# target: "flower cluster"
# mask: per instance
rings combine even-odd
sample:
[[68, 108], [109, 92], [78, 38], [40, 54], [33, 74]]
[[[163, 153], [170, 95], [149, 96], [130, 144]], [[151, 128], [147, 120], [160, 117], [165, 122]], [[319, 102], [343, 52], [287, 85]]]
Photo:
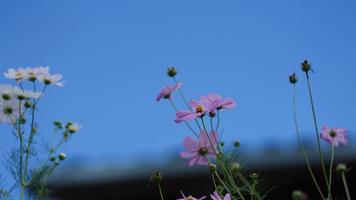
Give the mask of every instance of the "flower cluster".
[[[48, 146], [48, 159], [43, 166], [38, 166], [32, 169], [30, 167], [31, 157], [35, 156], [34, 152], [35, 146], [35, 139], [38, 134], [38, 124], [36, 121], [36, 113], [38, 110], [39, 103], [49, 85], [63, 86], [62, 78], [62, 74], [51, 74], [48, 67], [42, 67], [28, 68], [9, 69], [4, 74], [5, 78], [16, 81], [17, 86], [4, 84], [0, 84], [0, 124], [9, 124], [13, 126], [13, 133], [17, 140], [19, 140], [19, 145], [14, 152], [17, 156], [11, 156], [7, 158], [13, 166], [8, 166], [13, 174], [17, 185], [20, 189], [20, 200], [24, 200], [27, 192], [28, 188], [34, 188], [31, 192], [39, 199], [47, 199], [46, 181], [58, 165], [68, 157], [65, 153], [57, 153], [58, 148], [70, 139], [72, 135], [80, 130], [80, 125], [74, 122], [68, 122], [64, 125], [58, 121], [54, 121], [55, 131], [62, 130], [62, 134], [58, 143]], [[31, 88], [30, 90], [25, 88]]]
[[[240, 141], [234, 143], [234, 150], [229, 152], [225, 152], [224, 147], [224, 143], [219, 136], [220, 116], [220, 112], [229, 109], [236, 107], [236, 102], [231, 98], [224, 98], [220, 95], [215, 93], [211, 93], [198, 99], [187, 100], [184, 95], [182, 89], [182, 82], [178, 82], [176, 78], [177, 74], [177, 70], [173, 67], [169, 67], [166, 74], [174, 80], [174, 85], [169, 85], [162, 88], [156, 98], [156, 102], [165, 99], [169, 101], [175, 111], [176, 118], [174, 120], [177, 124], [184, 123], [194, 135], [196, 138], [190, 136], [186, 136], [183, 141], [184, 151], [179, 152], [181, 157], [187, 159], [186, 164], [190, 167], [197, 165], [207, 166], [211, 174], [214, 184], [215, 192], [209, 196], [214, 200], [218, 200], [245, 199], [243, 193], [239, 190], [245, 190], [246, 186], [252, 199], [261, 199], [257, 190], [256, 178], [252, 179], [244, 178], [245, 182], [241, 183], [236, 179], [244, 176], [241, 172], [239, 163], [237, 162], [234, 154], [240, 146]], [[178, 91], [187, 109], [179, 109], [176, 105], [172, 95], [175, 91]], [[190, 195], [186, 197], [182, 192], [182, 197], [177, 200], [201, 200], [206, 198], [206, 196], [196, 198]], [[160, 182], [157, 182], [161, 195], [161, 199], [164, 199], [161, 191]], [[227, 160], [235, 162], [226, 162]]]
[[15, 69], [11, 68], [5, 73], [4, 74], [6, 79], [13, 79], [17, 81], [17, 82], [21, 82], [26, 80], [33, 81], [39, 80], [40, 81], [47, 85], [51, 85], [51, 84], [59, 86], [63, 86], [63, 83], [61, 82], [62, 78], [62, 74], [54, 74], [52, 75], [49, 71], [49, 67], [45, 67], [41, 66], [42, 67], [37, 67], [33, 68], [29, 67], [25, 68], [21, 68]]

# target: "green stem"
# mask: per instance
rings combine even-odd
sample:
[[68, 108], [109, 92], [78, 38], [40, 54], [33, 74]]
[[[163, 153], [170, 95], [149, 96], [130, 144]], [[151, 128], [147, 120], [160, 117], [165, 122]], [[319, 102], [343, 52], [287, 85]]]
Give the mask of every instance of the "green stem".
[[312, 110], [313, 118], [315, 129], [317, 141], [318, 149], [320, 160], [321, 165], [325, 180], [327, 185], [328, 185], [328, 179], [324, 162], [323, 155], [321, 149], [319, 134], [318, 126], [317, 124], [316, 113], [314, 105], [314, 102], [312, 94], [311, 86], [309, 78], [309, 76], [308, 72], [306, 72], [306, 76], [308, 89], [309, 97]]
[[217, 158], [219, 156], [217, 150], [216, 151], [215, 146], [210, 137], [207, 130], [203, 117], [199, 118], [201, 119], [204, 130], [205, 133], [211, 145], [211, 148], [212, 146], [214, 152]]
[[[188, 109], [191, 111], [192, 109], [188, 103], [187, 98], [186, 100], [184, 93], [183, 95], [183, 91], [179, 88], [178, 89], [179, 93]], [[194, 120], [199, 129], [199, 130], [203, 130], [202, 129], [198, 121], [196, 119]], [[174, 76], [173, 79], [176, 85], [177, 83], [178, 85], [178, 82]]]
[[25, 191], [26, 185], [23, 183], [25, 182], [24, 180], [26, 177], [25, 173], [24, 175], [23, 164], [23, 144], [24, 140], [23, 135], [21, 131], [21, 117], [22, 119], [21, 112], [21, 106], [22, 102], [23, 101], [19, 100], [19, 116], [20, 118], [18, 120], [18, 127], [17, 127], [19, 139], [20, 141], [20, 161], [19, 166], [20, 170], [19, 174], [20, 188], [20, 200], [24, 200], [25, 196]]
[[322, 199], [326, 199], [325, 198], [316, 179], [314, 174], [311, 168], [309, 161], [309, 159], [306, 152], [301, 138], [299, 129], [298, 124], [296, 110], [296, 91], [294, 83], [293, 86], [293, 110], [294, 122], [297, 135], [299, 145], [305, 160], [306, 164], [307, 164], [307, 168], [317, 189]]
[[335, 146], [331, 145], [332, 146], [331, 149], [331, 159], [330, 163], [329, 176], [328, 191], [328, 199], [332, 199], [331, 191], [332, 179], [332, 173], [334, 158], [334, 147]]
[[160, 183], [157, 183], [160, 195], [161, 199], [161, 200], [165, 200], [164, 199], [163, 193], [161, 188]]
[[[191, 131], [192, 131], [195, 136], [198, 137], [199, 137], [196, 131], [192, 128], [188, 122], [184, 121], [184, 122], [186, 125], [190, 130]], [[171, 99], [168, 99], [171, 105], [174, 109], [176, 111], [178, 111], [177, 107], [175, 105]]]
[[346, 177], [345, 176], [345, 172], [342, 172], [341, 174], [344, 187], [347, 197], [348, 200], [351, 200], [351, 198], [347, 183]]
[[215, 132], [219, 132], [218, 131], [220, 124], [220, 112], [221, 111], [217, 110], [217, 125], [215, 131]]

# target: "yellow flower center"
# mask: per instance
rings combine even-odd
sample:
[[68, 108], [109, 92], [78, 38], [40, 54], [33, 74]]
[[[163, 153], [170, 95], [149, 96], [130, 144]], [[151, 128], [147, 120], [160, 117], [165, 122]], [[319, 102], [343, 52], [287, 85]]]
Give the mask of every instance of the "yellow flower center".
[[196, 105], [196, 113], [202, 113], [203, 111], [203, 106], [202, 105], [198, 105], [197, 107]]

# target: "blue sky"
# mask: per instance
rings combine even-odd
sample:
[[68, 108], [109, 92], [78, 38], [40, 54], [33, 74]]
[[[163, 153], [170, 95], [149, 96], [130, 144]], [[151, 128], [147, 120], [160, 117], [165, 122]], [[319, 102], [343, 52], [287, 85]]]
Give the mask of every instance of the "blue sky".
[[[167, 102], [155, 103], [155, 98], [161, 87], [172, 82], [165, 74], [166, 66], [175, 65], [179, 71], [178, 79], [184, 82], [183, 89], [188, 97], [195, 98], [213, 91], [236, 99], [238, 106], [234, 109], [223, 113], [224, 140], [230, 141], [236, 138], [247, 144], [246, 148], [255, 149], [269, 141], [278, 144], [288, 143], [295, 140], [291, 109], [291, 87], [288, 81], [288, 75], [297, 70], [300, 77], [298, 84], [298, 102], [302, 130], [306, 132], [313, 130], [311, 114], [307, 99], [304, 80], [298, 64], [306, 58], [312, 61], [315, 72], [312, 76], [319, 122], [355, 130], [356, 104], [354, 91], [356, 79], [356, 25], [356, 3], [352, 1], [219, 1], [71, 1], [14, 1], [6, 0], [0, 2], [0, 68], [3, 73], [8, 67], [50, 65], [52, 72], [62, 73], [66, 82], [63, 88], [50, 88], [40, 106], [39, 118], [41, 135], [50, 132], [53, 119], [74, 120], [82, 124], [83, 128], [62, 150], [74, 158], [95, 159], [130, 156], [132, 160], [144, 155], [152, 155], [157, 159], [168, 150], [178, 147], [189, 132], [183, 125], [178, 125], [173, 122], [175, 115]], [[15, 141], [8, 126], [0, 126], [0, 153], [7, 152]], [[10, 83], [1, 77], [1, 82]]]

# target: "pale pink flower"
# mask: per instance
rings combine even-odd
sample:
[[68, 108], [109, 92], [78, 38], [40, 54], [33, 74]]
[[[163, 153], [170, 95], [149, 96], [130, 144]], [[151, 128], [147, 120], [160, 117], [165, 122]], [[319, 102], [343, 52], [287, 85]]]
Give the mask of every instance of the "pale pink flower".
[[230, 194], [228, 192], [223, 199], [219, 196], [219, 194], [215, 191], [214, 193], [209, 196], [213, 199], [211, 200], [231, 200]]
[[217, 133], [211, 132], [209, 135], [209, 139], [207, 135], [204, 131], [201, 131], [198, 139], [196, 140], [193, 139], [189, 136], [184, 139], [183, 144], [186, 149], [186, 151], [180, 153], [180, 156], [184, 158], [188, 158], [190, 159], [186, 162], [188, 166], [192, 166], [196, 164], [203, 165], [208, 165], [208, 156], [211, 157], [216, 157], [214, 150], [217, 151], [216, 149], [217, 145], [217, 137], [218, 139]]
[[176, 113], [176, 117], [175, 122], [178, 123], [185, 121], [193, 120], [197, 118], [199, 118], [205, 116], [205, 114], [214, 111], [220, 105], [220, 101], [218, 100], [217, 100], [213, 102], [206, 102], [191, 100], [190, 102], [190, 106], [192, 109], [192, 111], [177, 111]]
[[183, 198], [176, 199], [179, 200], [202, 200], [206, 198], [205, 196], [204, 196], [200, 198], [196, 198], [190, 195], [187, 197], [185, 196], [183, 192], [181, 192]]
[[180, 88], [181, 87], [183, 83], [181, 82], [173, 86], [169, 85], [163, 88], [162, 88], [160, 92], [156, 98], [156, 101], [160, 101], [162, 98], [166, 99], [170, 99], [173, 92]]
[[210, 94], [207, 96], [201, 96], [200, 99], [203, 102], [208, 104], [211, 103], [215, 103], [213, 102], [218, 101], [220, 102], [217, 108], [219, 110], [227, 109], [231, 109], [235, 107], [236, 106], [236, 102], [232, 99], [230, 98], [224, 98], [224, 99], [218, 94]]
[[320, 134], [321, 139], [325, 140], [327, 142], [336, 147], [338, 147], [340, 144], [345, 145], [348, 143], [347, 136], [347, 130], [343, 128], [330, 128], [326, 125], [322, 125], [322, 130]]

